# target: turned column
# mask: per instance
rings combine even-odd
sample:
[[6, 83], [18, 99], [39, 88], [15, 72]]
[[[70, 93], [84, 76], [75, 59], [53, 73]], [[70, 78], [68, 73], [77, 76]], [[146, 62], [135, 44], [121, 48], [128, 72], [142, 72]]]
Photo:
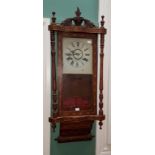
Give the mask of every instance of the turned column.
[[[56, 58], [55, 45], [55, 31], [51, 30], [50, 33], [51, 49], [51, 53], [52, 63], [51, 61], [52, 69], [51, 75], [52, 81], [52, 97], [53, 101], [52, 106], [52, 112], [53, 118], [56, 117], [57, 113], [58, 104], [57, 103], [57, 93], [56, 95], [57, 89], [56, 74], [56, 69], [55, 58], [56, 60], [55, 56]], [[51, 23], [52, 22], [51, 24], [55, 24], [56, 19], [55, 16], [55, 12], [52, 12], [52, 19]], [[55, 129], [56, 125], [56, 124], [54, 121], [52, 124], [53, 131]]]
[[[100, 36], [100, 74], [99, 89], [99, 116], [101, 116], [101, 119], [104, 115], [103, 110], [103, 96], [104, 98], [103, 93], [103, 70], [104, 56], [104, 33], [101, 33]], [[104, 16], [102, 16], [101, 24], [101, 28], [105, 28], [103, 27], [104, 25]], [[100, 129], [102, 129], [103, 122], [102, 121], [104, 120], [100, 119], [99, 122]]]

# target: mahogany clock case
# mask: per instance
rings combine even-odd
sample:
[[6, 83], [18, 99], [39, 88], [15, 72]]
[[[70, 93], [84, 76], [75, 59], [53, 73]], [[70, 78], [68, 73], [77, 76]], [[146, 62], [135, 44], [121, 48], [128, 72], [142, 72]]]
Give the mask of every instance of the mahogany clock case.
[[[96, 110], [97, 86], [97, 36], [96, 34], [78, 33], [72, 33], [58, 32], [58, 83], [58, 90], [59, 98], [58, 96], [59, 108], [59, 116], [61, 115], [65, 116], [70, 115], [83, 115], [96, 114]], [[92, 41], [92, 69], [93, 70], [92, 74], [64, 74], [63, 71], [63, 47], [62, 49], [63, 43], [63, 38], [84, 38], [91, 39]], [[75, 110], [78, 109], [77, 111]]]
[[[95, 115], [97, 111], [96, 112], [97, 85], [97, 36], [96, 34], [76, 33], [71, 33], [59, 32], [58, 35], [58, 69], [59, 67], [58, 74], [58, 82], [59, 106], [58, 110], [59, 116], [67, 116], [88, 115]], [[67, 38], [65, 37], [72, 38], [84, 38], [91, 39], [92, 41], [92, 52], [93, 56], [92, 57], [93, 61], [92, 66], [93, 73], [91, 74], [63, 74], [63, 38]], [[60, 123], [60, 135], [56, 140], [61, 143], [64, 142], [78, 141], [85, 140], [91, 140], [94, 136], [91, 135], [91, 131], [92, 127], [94, 121], [83, 121], [77, 120], [79, 121], [73, 121], [73, 120], [69, 122], [64, 122]], [[75, 110], [78, 109], [78, 111]]]
[[[104, 16], [101, 17], [101, 27], [96, 26], [89, 20], [81, 17], [81, 13], [79, 8], [75, 11], [76, 16], [72, 18], [68, 18], [63, 21], [59, 24], [56, 23], [55, 11], [52, 14], [52, 21], [48, 28], [50, 32], [51, 50], [52, 62], [52, 94], [53, 98], [52, 109], [52, 116], [48, 118], [54, 131], [55, 130], [57, 121], [60, 123], [60, 132], [59, 136], [56, 140], [61, 143], [64, 142], [77, 141], [86, 140], [90, 140], [94, 137], [91, 134], [92, 126], [95, 120], [98, 120], [99, 122], [100, 129], [102, 129], [103, 121], [105, 117], [103, 110], [103, 75], [104, 39], [104, 35], [106, 34], [106, 30], [104, 27]], [[79, 71], [73, 67], [74, 62], [69, 63], [73, 66], [71, 67], [64, 69], [66, 65], [64, 65], [66, 60], [64, 55], [65, 38], [69, 40], [79, 40], [76, 45], [79, 46], [80, 40], [87, 40], [88, 39], [91, 44], [91, 49], [89, 49], [89, 54], [87, 52], [87, 56], [91, 55], [91, 57], [89, 60], [85, 53], [85, 59], [83, 56], [84, 51], [79, 48], [73, 49], [68, 53], [69, 57], [66, 57], [67, 59], [72, 61], [74, 59], [78, 67], [80, 61], [78, 60], [83, 59], [83, 63], [80, 64], [85, 64], [85, 70], [83, 66], [83, 72]], [[97, 68], [100, 67], [99, 88], [99, 112], [97, 115]], [[98, 39], [98, 35], [100, 35], [100, 66], [97, 66], [97, 57], [98, 53], [97, 51]], [[56, 53], [57, 51], [58, 66], [58, 71], [56, 70]], [[55, 48], [55, 36], [57, 36], [57, 50]], [[56, 79], [56, 73], [58, 72], [58, 77]], [[86, 66], [90, 66], [87, 71]]]

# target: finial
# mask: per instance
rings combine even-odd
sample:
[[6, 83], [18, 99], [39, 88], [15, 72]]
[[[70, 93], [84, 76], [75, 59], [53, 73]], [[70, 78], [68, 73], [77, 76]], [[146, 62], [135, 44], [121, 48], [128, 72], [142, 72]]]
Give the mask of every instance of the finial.
[[102, 20], [101, 21], [101, 27], [105, 26], [104, 25], [104, 16], [101, 16]]
[[100, 119], [99, 124], [100, 129], [102, 129], [102, 125], [103, 125], [102, 121]]
[[53, 12], [52, 13], [52, 23], [55, 23], [56, 19], [55, 14], [57, 13]]
[[81, 13], [79, 7], [77, 7], [77, 9], [75, 13], [77, 17], [80, 17]]

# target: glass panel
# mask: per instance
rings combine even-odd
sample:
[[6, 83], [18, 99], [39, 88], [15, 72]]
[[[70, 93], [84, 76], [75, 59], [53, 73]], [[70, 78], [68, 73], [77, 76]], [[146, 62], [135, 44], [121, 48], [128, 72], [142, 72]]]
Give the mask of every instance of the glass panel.
[[88, 74], [63, 74], [63, 87], [62, 91], [63, 105], [63, 110], [68, 111], [76, 111], [87, 110], [91, 109], [91, 104], [93, 101], [92, 80], [92, 75]]

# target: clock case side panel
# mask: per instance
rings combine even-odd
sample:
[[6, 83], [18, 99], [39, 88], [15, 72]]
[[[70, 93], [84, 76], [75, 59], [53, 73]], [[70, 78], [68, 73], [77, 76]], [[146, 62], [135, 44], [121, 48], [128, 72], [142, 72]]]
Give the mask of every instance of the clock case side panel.
[[58, 45], [57, 43], [58, 48], [57, 46], [58, 52], [58, 108], [59, 106], [58, 111], [59, 116], [62, 116], [62, 109], [61, 111], [62, 108], [61, 107], [62, 103], [61, 105], [62, 101], [62, 92], [61, 94], [62, 90], [62, 33], [64, 32], [57, 32], [57, 41]]
[[[97, 113], [97, 34], [78, 33], [60, 32], [58, 32], [58, 36], [57, 40], [58, 44], [58, 93], [59, 111], [59, 116], [69, 116], [73, 115], [74, 116], [79, 115], [77, 116], [84, 115], [96, 115]], [[62, 104], [63, 106], [63, 94], [62, 96], [63, 90], [63, 55], [63, 39], [64, 37], [73, 38], [77, 38], [92, 39], [93, 43], [92, 42], [93, 58], [93, 65], [92, 84], [93, 97], [91, 98], [93, 99], [91, 109], [87, 110], [73, 111], [66, 111], [64, 110]]]

